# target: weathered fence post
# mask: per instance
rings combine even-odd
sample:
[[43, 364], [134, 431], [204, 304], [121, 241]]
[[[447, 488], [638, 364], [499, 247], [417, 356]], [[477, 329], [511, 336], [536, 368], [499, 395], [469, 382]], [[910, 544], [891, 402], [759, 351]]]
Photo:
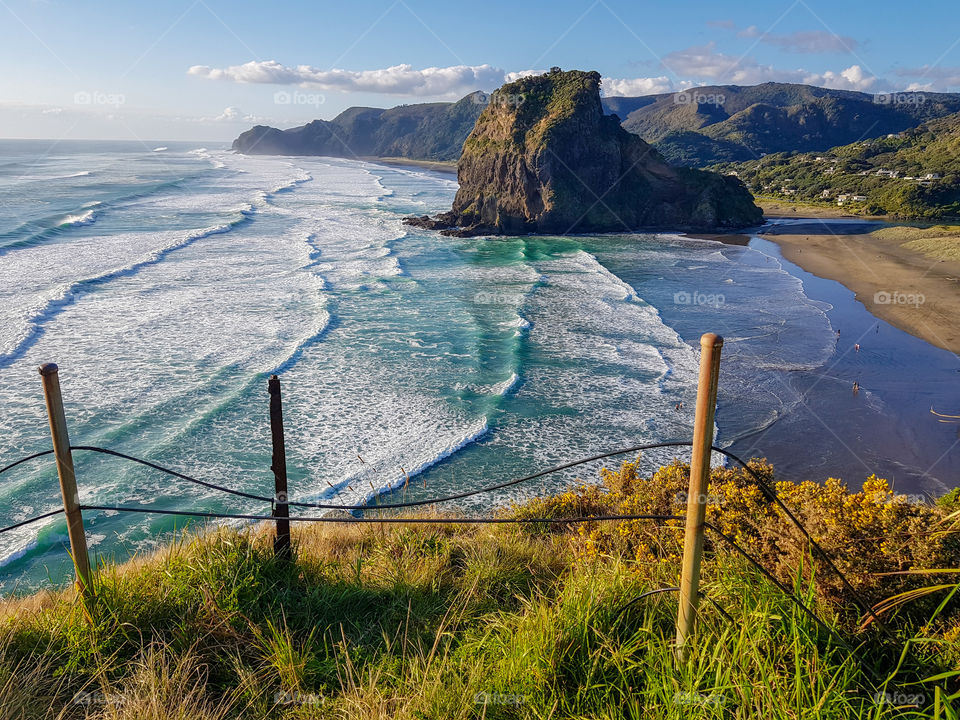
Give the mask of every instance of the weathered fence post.
[[280, 383], [278, 375], [271, 375], [268, 384], [270, 399], [270, 417], [272, 440], [272, 463], [271, 468], [275, 477], [275, 498], [273, 514], [276, 519], [276, 534], [274, 542], [275, 555], [287, 558], [290, 553], [290, 532], [286, 461]]
[[706, 333], [701, 338], [701, 353], [689, 483], [676, 638], [676, 653], [681, 662], [685, 662], [689, 651], [687, 643], [694, 627], [699, 599], [700, 567], [704, 542], [704, 526], [710, 470], [711, 449], [714, 432], [714, 420], [718, 386], [720, 359], [723, 338], [713, 333]]
[[78, 585], [85, 602], [89, 602], [93, 596], [90, 565], [80, 506], [75, 474], [58, 375], [58, 366], [53, 363], [46, 363], [39, 368], [43, 387], [62, 497], [68, 529], [68, 533]]

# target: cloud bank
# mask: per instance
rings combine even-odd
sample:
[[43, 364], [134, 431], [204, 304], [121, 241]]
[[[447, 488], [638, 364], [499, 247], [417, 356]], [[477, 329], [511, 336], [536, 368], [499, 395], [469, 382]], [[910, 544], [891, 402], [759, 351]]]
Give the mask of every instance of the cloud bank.
[[446, 96], [466, 93], [473, 90], [495, 88], [504, 82], [505, 72], [489, 65], [471, 66], [430, 67], [418, 70], [407, 64], [398, 65], [383, 69], [355, 71], [337, 69], [323, 70], [307, 65], [289, 67], [272, 61], [252, 61], [241, 65], [219, 69], [199, 64], [188, 69], [188, 74], [215, 80], [226, 80], [241, 83], [274, 84], [297, 84], [332, 91], [421, 96]]
[[[322, 70], [308, 65], [286, 66], [271, 60], [219, 68], [199, 64], [189, 68], [188, 74], [212, 80], [251, 84], [294, 85], [334, 92], [448, 98], [457, 98], [476, 90], [492, 90], [507, 82], [544, 72], [540, 70], [507, 71], [487, 64], [475, 66], [462, 65], [416, 69], [407, 63], [382, 69], [354, 71], [338, 69]], [[811, 72], [803, 69], [780, 69], [760, 62], [748, 55], [736, 56], [717, 51], [714, 42], [669, 53], [662, 58], [660, 68], [668, 73], [646, 77], [624, 78], [602, 77], [602, 93], [608, 96], [633, 96], [678, 91], [696, 84], [733, 84], [748, 85], [766, 82], [804, 83], [838, 89], [873, 91], [878, 83], [886, 84], [857, 64], [838, 71]]]
[[856, 64], [839, 71], [812, 72], [802, 69], [781, 69], [759, 62], [749, 55], [735, 56], [717, 51], [715, 43], [711, 42], [704, 45], [696, 46], [669, 53], [662, 58], [662, 67], [679, 76], [695, 78], [699, 81], [745, 85], [772, 82], [801, 83], [839, 89], [870, 91], [878, 84], [879, 79]]

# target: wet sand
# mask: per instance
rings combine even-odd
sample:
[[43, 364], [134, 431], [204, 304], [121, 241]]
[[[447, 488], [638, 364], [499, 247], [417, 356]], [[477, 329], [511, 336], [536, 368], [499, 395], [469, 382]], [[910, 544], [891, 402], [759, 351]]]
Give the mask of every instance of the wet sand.
[[911, 238], [910, 228], [904, 227], [901, 232], [894, 226], [855, 219], [792, 219], [775, 220], [756, 233], [778, 244], [785, 258], [818, 276], [838, 281], [854, 292], [856, 297], [874, 315], [936, 346], [960, 354], [960, 260], [933, 257], [904, 246]]
[[[776, 244], [780, 236], [754, 236], [749, 247], [778, 259], [784, 269], [802, 281], [806, 297], [828, 304], [827, 317], [837, 334], [835, 351], [822, 367], [789, 373], [783, 379], [794, 391], [799, 402], [770, 425], [750, 435], [734, 440], [729, 449], [741, 457], [765, 457], [773, 463], [779, 479], [823, 481], [830, 476], [840, 478], [855, 489], [872, 473], [889, 480], [898, 492], [933, 498], [960, 483], [960, 423], [941, 419], [930, 410], [945, 414], [960, 415], [960, 358], [881, 318], [874, 303], [863, 303], [848, 287], [861, 281], [845, 274], [843, 284], [828, 277], [843, 274], [828, 263], [829, 253], [819, 258], [827, 264], [813, 271], [812, 252], [801, 253], [805, 268], [791, 262], [786, 256], [793, 246]], [[737, 412], [737, 398], [721, 394], [717, 417]], [[859, 383], [859, 392], [853, 392], [853, 383]]]

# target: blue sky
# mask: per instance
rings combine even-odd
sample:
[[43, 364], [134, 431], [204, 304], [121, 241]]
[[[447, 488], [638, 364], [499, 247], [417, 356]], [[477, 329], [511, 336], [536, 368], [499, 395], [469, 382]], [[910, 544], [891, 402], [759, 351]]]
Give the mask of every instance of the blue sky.
[[599, 70], [608, 95], [677, 91], [694, 85], [774, 81], [799, 82], [871, 92], [912, 89], [960, 91], [960, 30], [954, 3], [937, 0], [907, 5], [886, 1], [867, 3], [812, 0], [719, 2], [622, 2], [618, 0], [555, 0], [551, 2], [465, 2], [410, 0], [269, 3], [192, 0], [158, 2], [63, 2], [56, 0], [0, 0], [0, 137], [230, 140], [254, 122], [289, 127], [317, 117], [331, 118], [349, 105], [391, 106], [402, 103], [457, 99], [473, 89], [492, 89], [517, 74], [557, 67]]

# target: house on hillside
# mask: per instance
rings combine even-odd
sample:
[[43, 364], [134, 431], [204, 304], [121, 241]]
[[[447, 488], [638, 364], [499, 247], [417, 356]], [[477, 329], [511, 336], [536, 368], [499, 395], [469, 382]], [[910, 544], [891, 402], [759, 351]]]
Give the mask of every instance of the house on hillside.
[[837, 204], [842, 206], [850, 202], [865, 202], [868, 198], [864, 195], [851, 194], [845, 193], [837, 196]]

